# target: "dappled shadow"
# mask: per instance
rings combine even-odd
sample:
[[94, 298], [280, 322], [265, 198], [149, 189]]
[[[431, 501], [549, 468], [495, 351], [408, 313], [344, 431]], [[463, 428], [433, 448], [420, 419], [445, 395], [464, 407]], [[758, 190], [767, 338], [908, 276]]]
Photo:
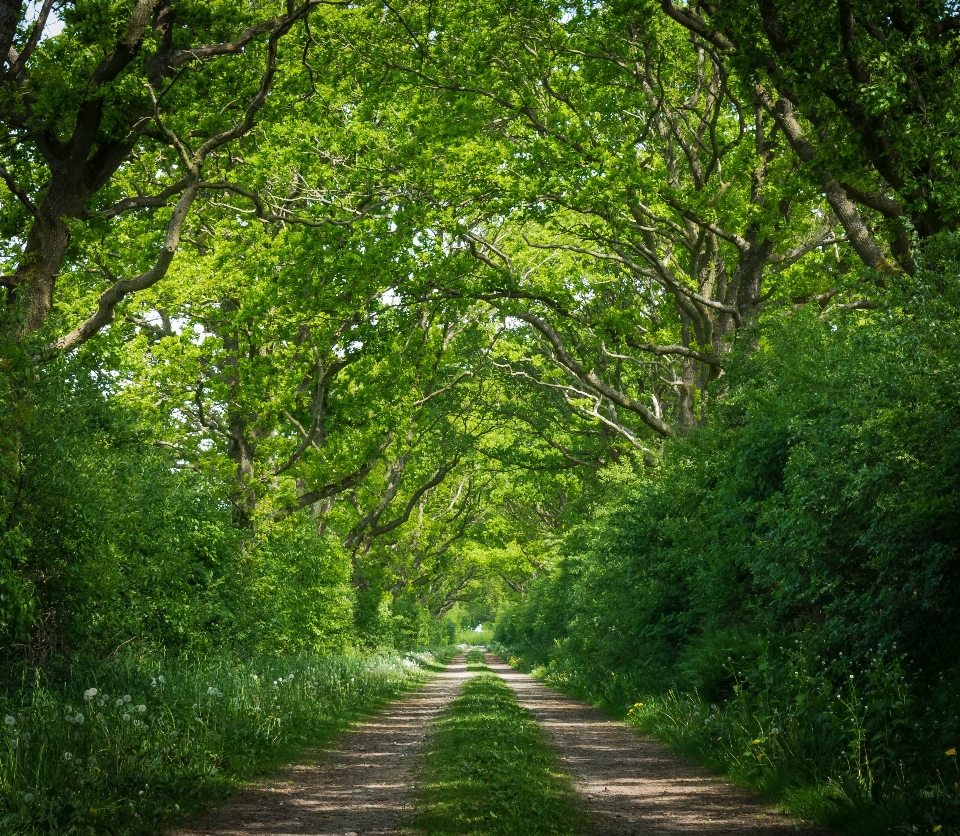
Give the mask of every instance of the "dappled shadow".
[[288, 767], [270, 781], [240, 793], [221, 809], [191, 822], [174, 832], [174, 836], [341, 836], [352, 833], [362, 836], [384, 836], [401, 833], [403, 822], [411, 816], [414, 787], [413, 769], [428, 728], [459, 692], [463, 682], [475, 674], [467, 670], [464, 657], [458, 655], [448, 667], [418, 693], [394, 703], [381, 714], [339, 737], [334, 743], [338, 752], [307, 752], [301, 763]]
[[495, 656], [487, 655], [488, 666], [509, 683], [521, 705], [530, 710], [555, 741], [562, 754], [565, 767], [574, 778], [592, 820], [596, 836], [636, 834], [640, 836], [672, 836], [676, 834], [748, 834], [752, 836], [783, 836], [800, 833], [810, 836], [826, 832], [805, 826], [765, 807], [755, 796], [712, 775], [689, 759], [671, 752], [650, 736], [641, 735], [624, 723], [613, 721], [597, 709], [542, 685], [536, 680], [505, 665]]

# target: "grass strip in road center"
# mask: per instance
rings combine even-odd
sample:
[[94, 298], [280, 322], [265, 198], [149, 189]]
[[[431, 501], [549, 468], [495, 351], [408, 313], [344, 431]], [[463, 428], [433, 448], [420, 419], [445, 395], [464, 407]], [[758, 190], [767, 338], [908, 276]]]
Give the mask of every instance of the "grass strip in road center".
[[557, 756], [531, 714], [517, 704], [509, 687], [482, 664], [482, 655], [473, 651], [467, 658], [469, 668], [483, 671], [465, 684], [463, 692], [438, 721], [424, 757], [425, 771], [417, 813], [412, 825], [415, 832], [427, 836], [580, 836], [585, 830], [585, 819], [577, 806], [575, 793], [567, 776], [562, 773]]

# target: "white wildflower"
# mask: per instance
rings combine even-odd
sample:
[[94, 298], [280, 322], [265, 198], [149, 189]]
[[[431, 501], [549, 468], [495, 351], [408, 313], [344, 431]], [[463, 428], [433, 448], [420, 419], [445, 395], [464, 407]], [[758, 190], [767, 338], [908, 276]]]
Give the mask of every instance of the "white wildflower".
[[68, 751], [66, 751], [63, 755], [63, 760], [67, 762], [71, 761], [74, 757], [72, 753]]
[[84, 700], [89, 702], [97, 695], [98, 691], [96, 688], [90, 688], [84, 692]]

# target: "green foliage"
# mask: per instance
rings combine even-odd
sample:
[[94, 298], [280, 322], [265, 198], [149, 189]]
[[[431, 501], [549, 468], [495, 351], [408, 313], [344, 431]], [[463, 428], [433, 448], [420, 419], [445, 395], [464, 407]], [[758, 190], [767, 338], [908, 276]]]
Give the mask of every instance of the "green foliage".
[[537, 583], [528, 598], [500, 617], [497, 639], [545, 663], [553, 680], [622, 711], [641, 697], [645, 726], [730, 769], [744, 780], [788, 796], [804, 787], [829, 786], [872, 819], [881, 803], [886, 827], [906, 821], [958, 828], [957, 796], [942, 753], [956, 747], [960, 636], [956, 629], [960, 591], [960, 434], [957, 316], [960, 300], [953, 237], [945, 237], [926, 249], [927, 265], [919, 278], [890, 289], [884, 311], [825, 317], [804, 308], [770, 318], [758, 348], [738, 360], [713, 425], [672, 448], [661, 471], [640, 477], [627, 500], [608, 505], [601, 516], [568, 535], [560, 569]]
[[[244, 652], [310, 652], [345, 649], [354, 639], [350, 557], [332, 537], [318, 538], [313, 527], [296, 516], [264, 527], [253, 538], [233, 524], [230, 506], [216, 486], [192, 469], [183, 467], [167, 448], [156, 446], [131, 409], [119, 406], [77, 359], [69, 368], [49, 367], [19, 397], [20, 422], [12, 437], [16, 452], [0, 475], [3, 550], [0, 562], [0, 609], [7, 660], [11, 664], [25, 652], [33, 658], [104, 657], [130, 642], [172, 653], [228, 648]], [[430, 643], [416, 636], [418, 647]]]
[[41, 670], [25, 672], [20, 687], [0, 693], [0, 714], [7, 719], [0, 732], [0, 829], [9, 834], [86, 834], [157, 833], [185, 814], [198, 811], [236, 788], [241, 782], [292, 757], [305, 746], [325, 743], [338, 731], [408, 688], [415, 687], [450, 654], [380, 652], [368, 654], [302, 654], [285, 657], [256, 655], [243, 662], [212, 656], [199, 661], [143, 656], [71, 670], [68, 676], [51, 683]]
[[[332, 536], [318, 537], [312, 526], [295, 518], [263, 529], [241, 557], [241, 584], [229, 592], [232, 605], [238, 613], [232, 631], [222, 640], [236, 647], [261, 652], [302, 653], [326, 650], [341, 651], [353, 644], [355, 632], [354, 617], [354, 594], [351, 582], [351, 562], [343, 547]], [[427, 640], [398, 647], [427, 646]]]
[[482, 671], [464, 684], [463, 692], [439, 720], [425, 756], [426, 771], [419, 811], [412, 824], [415, 832], [426, 834], [482, 834], [486, 836], [507, 836], [511, 834], [582, 834], [586, 823], [577, 807], [569, 779], [560, 772], [557, 755], [547, 744], [544, 735], [528, 711], [518, 705], [504, 680], [486, 671], [480, 651], [474, 651], [468, 657], [469, 668]]
[[3, 532], [4, 644], [31, 642], [34, 657], [67, 650], [106, 654], [133, 638], [173, 650], [205, 646], [213, 623], [224, 617], [220, 589], [236, 572], [237, 537], [229, 521], [229, 509], [198, 473], [175, 467], [170, 455], [138, 429], [136, 416], [111, 404], [102, 391], [103, 383], [81, 363], [48, 366], [15, 395], [19, 421], [11, 439], [16, 454], [4, 460], [0, 480], [0, 518]]

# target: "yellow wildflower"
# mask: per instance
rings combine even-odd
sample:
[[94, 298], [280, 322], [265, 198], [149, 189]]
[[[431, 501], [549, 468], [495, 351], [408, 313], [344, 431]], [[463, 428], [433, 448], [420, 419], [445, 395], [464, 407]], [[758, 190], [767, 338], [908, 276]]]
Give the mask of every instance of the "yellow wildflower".
[[933, 826], [933, 831], [934, 833], [938, 832], [942, 829], [942, 825], [937, 825]]
[[951, 748], [947, 750], [946, 749], [945, 754], [947, 756], [956, 756], [957, 752], [956, 748]]
[[95, 816], [98, 814], [98, 810], [96, 808], [90, 807], [89, 812], [91, 816]]
[[760, 739], [756, 739], [752, 741], [752, 744], [756, 745], [761, 743], [761, 741]]

